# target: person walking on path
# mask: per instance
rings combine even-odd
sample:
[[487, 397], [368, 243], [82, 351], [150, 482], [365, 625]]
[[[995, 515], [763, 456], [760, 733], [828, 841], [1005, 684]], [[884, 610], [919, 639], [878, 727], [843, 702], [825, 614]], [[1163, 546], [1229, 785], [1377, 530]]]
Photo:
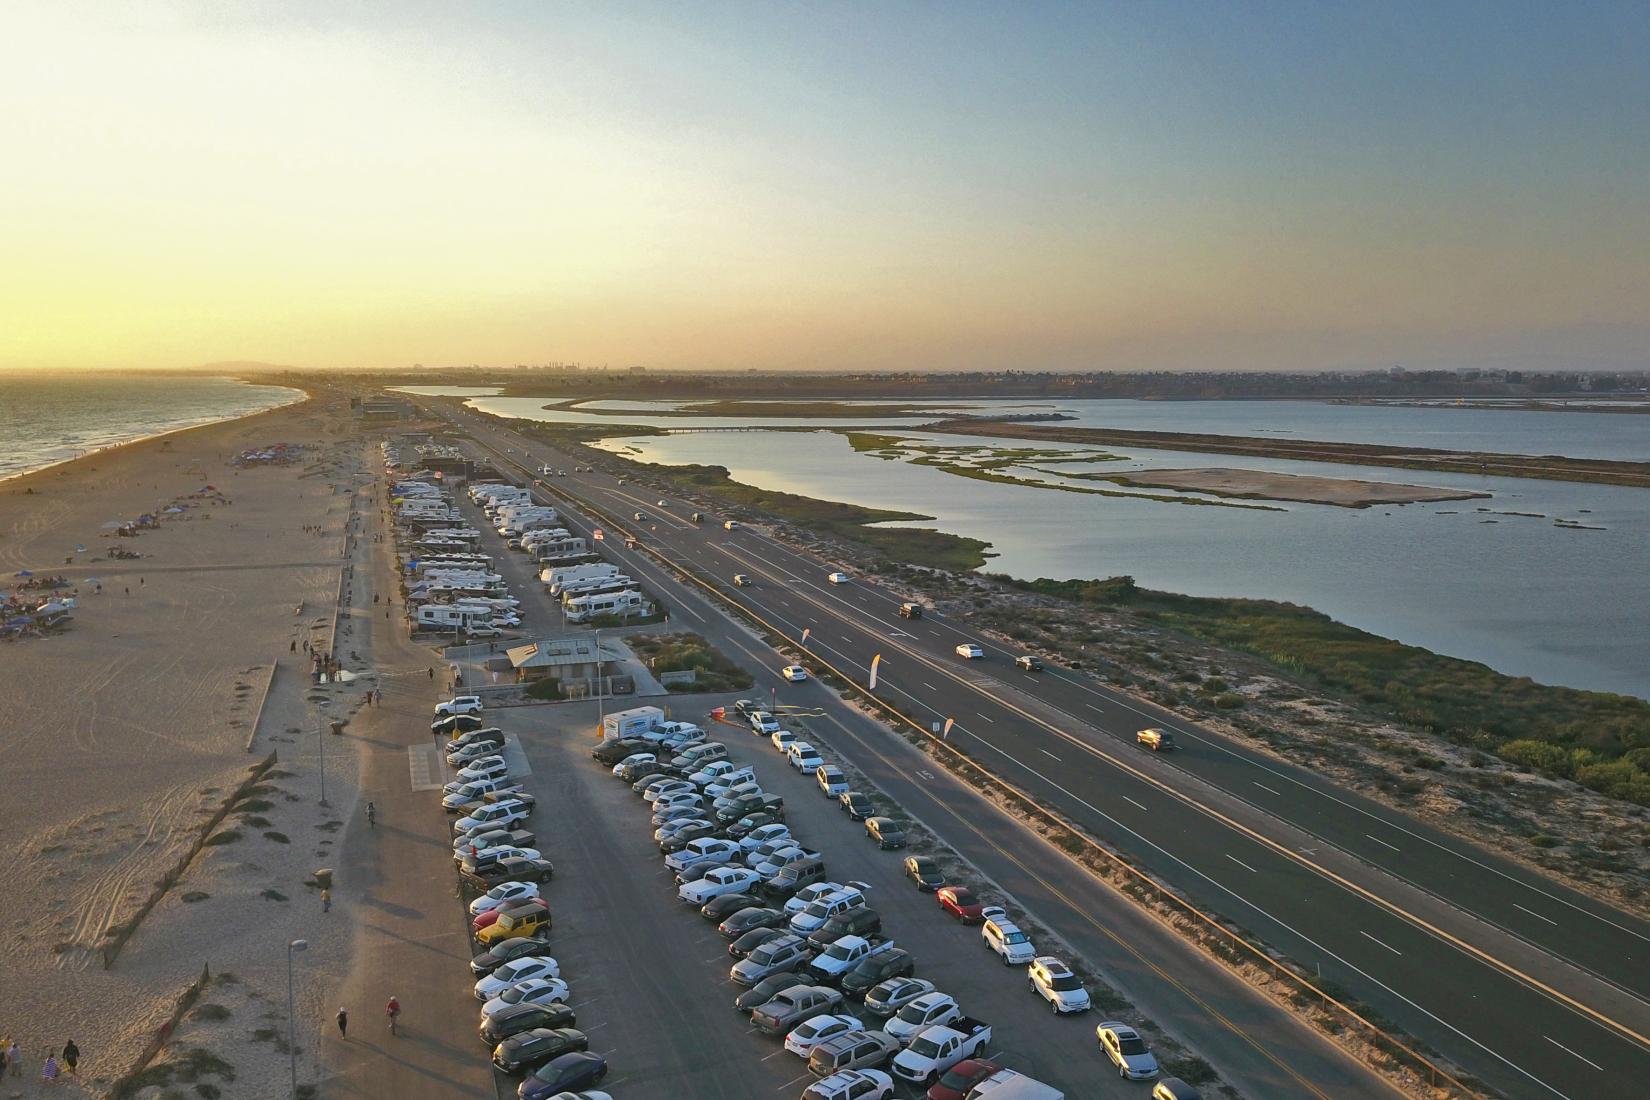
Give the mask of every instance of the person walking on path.
[[393, 994], [389, 999], [386, 1005], [385, 1012], [389, 1022], [389, 1029], [392, 1034], [396, 1033], [397, 1022], [401, 1007], [396, 997]]
[[340, 1007], [336, 1015], [336, 1020], [341, 1039], [347, 1039], [348, 1014], [344, 1007]]
[[331, 893], [329, 888], [323, 888], [320, 895], [323, 906], [323, 912], [330, 912], [331, 898]]
[[76, 1042], [71, 1038], [64, 1047], [62, 1054], [62, 1063], [67, 1067], [70, 1074], [77, 1074], [77, 1068], [80, 1052]]
[[8, 1065], [8, 1061], [6, 1044], [0, 1040], [0, 1077], [4, 1076]]
[[49, 1085], [54, 1084], [60, 1072], [58, 1063], [55, 1055], [48, 1054], [42, 1067], [42, 1080]]
[[22, 1057], [20, 1049], [15, 1040], [8, 1040], [7, 1045], [7, 1060], [11, 1074], [14, 1078], [22, 1075]]

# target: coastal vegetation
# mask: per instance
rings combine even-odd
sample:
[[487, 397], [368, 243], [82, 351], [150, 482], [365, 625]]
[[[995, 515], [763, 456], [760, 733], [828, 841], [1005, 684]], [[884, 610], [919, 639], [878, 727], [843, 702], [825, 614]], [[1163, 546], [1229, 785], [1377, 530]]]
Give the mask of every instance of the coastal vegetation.
[[1124, 611], [1168, 629], [1259, 658], [1302, 685], [1358, 702], [1367, 709], [1550, 776], [1566, 778], [1610, 796], [1650, 807], [1650, 702], [1630, 697], [1540, 684], [1527, 678], [1506, 676], [1482, 664], [1430, 652], [1348, 626], [1310, 608], [1264, 600], [1198, 597], [1143, 589], [1127, 576], [1098, 580], [1024, 580], [996, 576], [1005, 585], [1093, 607]]
[[752, 675], [716, 649], [703, 636], [693, 633], [673, 635], [638, 634], [627, 637], [625, 642], [644, 662], [656, 676], [662, 673], [693, 670], [696, 676], [691, 683], [670, 685], [672, 692], [723, 692], [749, 689], [755, 681]]

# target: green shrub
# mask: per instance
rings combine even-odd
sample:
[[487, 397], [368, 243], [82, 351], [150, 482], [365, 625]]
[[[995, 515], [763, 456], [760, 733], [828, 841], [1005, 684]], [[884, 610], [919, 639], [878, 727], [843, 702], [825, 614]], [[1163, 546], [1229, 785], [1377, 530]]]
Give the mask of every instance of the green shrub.
[[552, 676], [533, 681], [523, 693], [529, 698], [539, 700], [559, 700], [562, 696], [560, 681]]

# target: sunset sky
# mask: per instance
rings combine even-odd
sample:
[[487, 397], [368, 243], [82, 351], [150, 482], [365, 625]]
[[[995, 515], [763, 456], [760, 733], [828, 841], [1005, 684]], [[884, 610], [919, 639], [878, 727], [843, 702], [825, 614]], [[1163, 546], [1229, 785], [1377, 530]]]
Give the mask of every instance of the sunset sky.
[[1650, 3], [1407, 3], [551, 3], [42, 3], [7, 5], [0, 56], [0, 368], [189, 366], [222, 359], [349, 367], [574, 361], [655, 367], [1147, 369], [1650, 366]]

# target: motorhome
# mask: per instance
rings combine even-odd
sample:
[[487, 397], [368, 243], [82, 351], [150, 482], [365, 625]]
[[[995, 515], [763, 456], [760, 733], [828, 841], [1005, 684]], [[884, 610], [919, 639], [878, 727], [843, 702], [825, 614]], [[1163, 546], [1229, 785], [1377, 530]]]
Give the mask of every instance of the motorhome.
[[465, 608], [442, 604], [429, 604], [417, 608], [412, 621], [415, 629], [434, 630], [459, 630], [475, 625], [487, 625], [490, 621], [490, 612], [485, 610]]
[[565, 607], [565, 618], [570, 623], [576, 623], [607, 615], [646, 615], [650, 606], [642, 592], [630, 589], [617, 592], [580, 596], [568, 601]]
[[638, 737], [665, 724], [665, 712], [657, 706], [644, 706], [608, 713], [602, 717], [602, 730], [604, 739], [609, 740]]
[[623, 573], [606, 577], [594, 578], [574, 581], [562, 586], [559, 596], [564, 606], [575, 598], [621, 591], [635, 586], [636, 582]]
[[539, 528], [524, 533], [521, 540], [523, 550], [531, 550], [536, 544], [569, 537], [571, 533], [566, 527], [559, 527]]
[[616, 575], [620, 572], [618, 566], [609, 562], [596, 562], [582, 565], [552, 567], [541, 570], [539, 578], [552, 595], [558, 595], [562, 584], [570, 581]]
[[586, 539], [578, 536], [563, 535], [563, 537], [543, 540], [534, 543], [529, 547], [523, 546], [534, 556], [535, 560], [542, 563], [587, 556], [591, 553]]

